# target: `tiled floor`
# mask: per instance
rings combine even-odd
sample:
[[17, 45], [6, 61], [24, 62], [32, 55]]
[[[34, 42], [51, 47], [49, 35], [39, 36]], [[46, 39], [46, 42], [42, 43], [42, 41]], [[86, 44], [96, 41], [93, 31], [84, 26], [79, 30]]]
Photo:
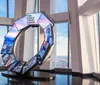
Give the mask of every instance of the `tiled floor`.
[[[23, 80], [19, 80], [7, 78], [2, 76], [0, 71], [0, 85], [100, 85], [99, 82], [95, 81], [91, 78], [92, 79], [82, 79], [82, 78], [69, 75], [63, 75], [57, 74], [53, 76], [55, 76], [55, 80], [49, 81], [37, 81]], [[45, 76], [48, 76], [48, 73], [47, 73], [43, 73], [39, 75], [43, 76], [45, 74]], [[37, 73], [34, 74], [37, 75]]]

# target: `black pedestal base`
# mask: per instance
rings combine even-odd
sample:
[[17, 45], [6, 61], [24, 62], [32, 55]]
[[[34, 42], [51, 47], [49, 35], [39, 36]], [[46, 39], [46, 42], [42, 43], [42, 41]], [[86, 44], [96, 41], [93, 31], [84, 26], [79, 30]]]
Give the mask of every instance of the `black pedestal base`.
[[24, 75], [16, 74], [9, 72], [11, 73], [7, 72], [9, 73], [2, 73], [2, 76], [9, 78], [20, 80], [25, 79], [39, 81], [48, 81], [56, 79], [55, 78], [55, 76], [43, 76], [45, 77], [41, 76], [36, 76], [36, 77], [33, 75]]

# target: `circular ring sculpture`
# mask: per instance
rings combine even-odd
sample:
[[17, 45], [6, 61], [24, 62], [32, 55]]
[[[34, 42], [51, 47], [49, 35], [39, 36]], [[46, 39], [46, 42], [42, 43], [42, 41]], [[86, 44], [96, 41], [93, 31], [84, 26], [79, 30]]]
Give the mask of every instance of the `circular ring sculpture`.
[[[54, 43], [53, 28], [54, 25], [52, 21], [49, 19], [47, 17], [44, 13], [35, 13], [33, 14], [27, 14], [26, 16], [19, 18], [21, 19], [16, 20], [14, 24], [10, 30], [5, 36], [4, 43], [2, 47], [1, 53], [2, 55], [2, 59], [4, 63], [4, 66], [8, 68], [9, 71], [22, 74], [22, 75], [28, 72], [33, 68], [38, 65], [41, 65], [44, 61], [45, 60], [47, 59], [47, 56], [50, 50], [50, 49]], [[14, 54], [15, 44], [17, 41], [18, 36], [24, 31], [28, 29], [30, 27], [38, 27], [40, 26], [44, 31], [44, 40], [40, 49], [38, 53], [34, 56], [27, 62], [22, 61], [24, 62], [22, 62], [17, 59]]]

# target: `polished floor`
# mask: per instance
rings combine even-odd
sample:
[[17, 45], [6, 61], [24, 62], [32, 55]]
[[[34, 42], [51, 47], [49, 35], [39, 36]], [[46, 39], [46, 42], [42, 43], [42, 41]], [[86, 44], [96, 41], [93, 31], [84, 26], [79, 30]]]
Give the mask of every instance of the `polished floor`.
[[[55, 80], [47, 81], [33, 81], [35, 80], [31, 81], [26, 79], [18, 80], [4, 77], [1, 75], [2, 72], [0, 72], [0, 81], [0, 85], [99, 85], [99, 82], [95, 81], [91, 78], [87, 79], [82, 79], [82, 78], [69, 75], [55, 74], [57, 75], [53, 74], [55, 76]], [[43, 75], [48, 76], [49, 75], [50, 77], [50, 74], [46, 73], [43, 73], [39, 74], [40, 75], [43, 76]], [[34, 74], [37, 75], [38, 75], [37, 73]]]

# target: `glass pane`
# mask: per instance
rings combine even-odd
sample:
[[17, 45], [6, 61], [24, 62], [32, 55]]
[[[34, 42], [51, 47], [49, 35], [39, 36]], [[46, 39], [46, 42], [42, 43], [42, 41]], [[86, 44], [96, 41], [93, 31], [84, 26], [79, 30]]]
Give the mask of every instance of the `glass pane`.
[[18, 30], [24, 29], [26, 29], [24, 28], [28, 26], [27, 17], [27, 16], [25, 16], [15, 21], [16, 26]]
[[0, 3], [0, 17], [7, 17], [7, 0], [2, 0]]
[[15, 0], [9, 0], [9, 4], [8, 2], [9, 6], [9, 16], [10, 18], [14, 18], [14, 12], [15, 4]]
[[60, 24], [56, 24], [56, 68], [68, 68], [68, 23], [58, 23]]
[[[51, 15], [52, 13], [56, 13], [67, 12], [68, 11], [68, 7], [67, 0], [51, 0], [50, 7], [51, 5], [50, 9], [51, 7]], [[62, 6], [62, 4], [63, 4], [63, 5]]]
[[49, 25], [53, 26], [52, 22], [43, 14], [42, 13], [38, 21], [39, 25], [44, 29]]
[[[0, 53], [1, 51], [4, 40], [4, 36], [6, 35], [7, 31], [7, 27], [5, 26], [0, 26]], [[4, 65], [3, 64], [1, 54], [0, 55], [0, 66]]]
[[6, 35], [5, 38], [10, 40], [13, 41], [14, 41], [16, 37], [17, 37], [19, 32], [16, 27], [16, 25], [13, 25], [13, 26]]
[[9, 27], [8, 30], [9, 30], [13, 27], [11, 26], [7, 26]]

